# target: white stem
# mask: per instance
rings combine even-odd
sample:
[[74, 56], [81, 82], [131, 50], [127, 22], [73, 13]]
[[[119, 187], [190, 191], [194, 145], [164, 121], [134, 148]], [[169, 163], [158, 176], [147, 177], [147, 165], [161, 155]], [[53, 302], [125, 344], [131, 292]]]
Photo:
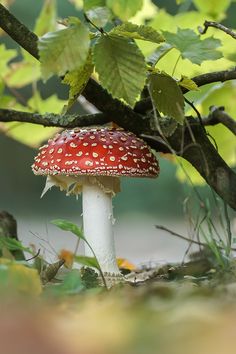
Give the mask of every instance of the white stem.
[[[89, 182], [83, 185], [82, 197], [83, 199], [83, 228], [85, 237], [92, 248], [97, 258], [103, 272], [116, 274], [120, 274], [117, 264], [115, 253], [115, 248], [113, 232], [113, 221], [112, 198], [111, 193], [106, 193], [96, 184], [90, 184]], [[94, 256], [87, 245], [85, 245], [85, 256]]]

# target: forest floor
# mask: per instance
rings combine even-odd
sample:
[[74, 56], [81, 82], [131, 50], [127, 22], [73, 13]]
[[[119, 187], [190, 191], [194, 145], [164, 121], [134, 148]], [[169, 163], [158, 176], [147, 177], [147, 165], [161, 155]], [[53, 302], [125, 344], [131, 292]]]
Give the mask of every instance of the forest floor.
[[236, 303], [236, 271], [234, 259], [225, 264], [225, 269], [219, 266], [207, 251], [192, 256], [189, 262], [182, 264], [168, 264], [150, 268], [144, 267], [131, 271], [123, 269], [126, 274], [125, 283], [115, 285], [108, 290], [98, 282], [97, 274], [88, 268], [71, 270], [58, 263], [46, 269], [47, 275], [51, 277], [50, 281], [44, 279], [42, 287], [39, 282], [34, 269], [25, 267], [23, 262], [16, 263], [2, 258], [0, 264], [1, 301], [0, 332], [1, 353], [6, 354], [107, 354], [113, 353], [146, 354], [210, 354], [235, 353]]

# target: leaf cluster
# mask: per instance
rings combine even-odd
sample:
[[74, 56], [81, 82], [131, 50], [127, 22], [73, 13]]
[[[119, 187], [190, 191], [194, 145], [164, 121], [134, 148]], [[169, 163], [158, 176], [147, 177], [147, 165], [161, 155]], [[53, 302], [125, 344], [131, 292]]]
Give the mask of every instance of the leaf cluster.
[[[186, 29], [178, 29], [177, 33], [165, 32], [161, 33], [149, 25], [139, 25], [126, 21], [142, 7], [142, 1], [136, 0], [131, 3], [122, 1], [111, 1], [84, 1], [84, 8], [87, 22], [82, 22], [77, 18], [70, 18], [65, 22], [67, 27], [55, 32], [50, 32], [39, 39], [39, 51], [42, 74], [45, 80], [54, 74], [60, 76], [65, 75], [64, 82], [70, 85], [69, 102], [68, 108], [82, 91], [93, 73], [97, 75], [100, 84], [115, 98], [119, 99], [129, 106], [133, 107], [142, 94], [144, 88], [147, 83], [153, 102], [158, 112], [173, 118], [179, 123], [183, 123], [184, 113], [184, 104], [183, 95], [175, 78], [163, 72], [159, 72], [155, 67], [159, 60], [175, 47], [179, 51], [181, 56], [189, 60], [193, 63], [200, 64], [205, 60], [213, 60], [221, 57], [221, 53], [215, 49], [221, 45], [219, 39], [209, 38], [202, 40], [194, 31]], [[162, 54], [156, 55], [151, 67], [148, 67], [147, 62], [137, 42], [141, 40], [159, 45], [157, 51]], [[103, 10], [109, 10], [115, 15], [126, 22], [107, 30], [100, 26], [104, 25], [111, 20], [111, 16]], [[165, 44], [160, 45], [165, 40]]]
[[[213, 1], [208, 4], [201, 0], [193, 0], [193, 11], [187, 11], [187, 1], [178, 2], [179, 12], [173, 15], [158, 7], [148, 0], [116, 0], [70, 0], [78, 10], [78, 17], [70, 17], [57, 22], [57, 0], [45, 1], [33, 30], [39, 37], [38, 45], [40, 58], [40, 63], [29, 55], [25, 50], [21, 49], [21, 59], [19, 59], [17, 51], [0, 46], [0, 67], [1, 71], [0, 88], [0, 108], [4, 108], [43, 114], [49, 112], [65, 114], [77, 102], [77, 98], [90, 85], [92, 77], [113, 97], [140, 113], [136, 108], [146, 98], [152, 101], [147, 111], [140, 111], [152, 119], [154, 130], [163, 131], [165, 136], [171, 136], [179, 124], [184, 124], [184, 118], [194, 112], [184, 104], [183, 89], [190, 91], [187, 99], [196, 101], [198, 110], [204, 115], [208, 115], [208, 106], [217, 104], [213, 97], [215, 91], [218, 101], [222, 98], [233, 117], [236, 114], [232, 104], [235, 91], [234, 85], [211, 86], [210, 90], [199, 89], [190, 77], [213, 70], [229, 69], [235, 61], [234, 49], [235, 41], [221, 32], [209, 30], [207, 34], [200, 36], [196, 27], [202, 24], [207, 16], [211, 20], [219, 20], [223, 18], [231, 4], [230, 0]], [[35, 148], [55, 133], [58, 129], [39, 126], [33, 124], [12, 122], [0, 124], [0, 130], [5, 134]], [[229, 131], [221, 126], [207, 128], [216, 143], [220, 153], [230, 165], [235, 164], [235, 144]], [[53, 95], [45, 99], [39, 92], [37, 85], [42, 78], [46, 82], [51, 76], [58, 76], [63, 83], [69, 86], [68, 102]], [[20, 90], [30, 85], [32, 94], [30, 99], [25, 99]], [[200, 183], [200, 178], [196, 173], [192, 173], [192, 166], [183, 161], [191, 175], [196, 176], [196, 181]], [[186, 179], [180, 171], [181, 180]], [[220, 90], [222, 95], [217, 95]]]

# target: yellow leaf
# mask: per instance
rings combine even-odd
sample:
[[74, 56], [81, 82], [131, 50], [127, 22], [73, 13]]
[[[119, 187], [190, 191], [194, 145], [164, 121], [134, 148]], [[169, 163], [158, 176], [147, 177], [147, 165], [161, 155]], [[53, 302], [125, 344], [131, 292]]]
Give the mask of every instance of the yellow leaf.
[[178, 80], [178, 84], [183, 87], [189, 90], [189, 91], [192, 90], [199, 91], [199, 89], [197, 85], [194, 81], [189, 78], [185, 76], [182, 76], [180, 80], [179, 82]]
[[74, 253], [68, 250], [64, 249], [62, 249], [59, 254], [58, 257], [60, 260], [64, 260], [65, 261], [64, 266], [66, 266], [68, 268], [72, 268], [73, 263], [74, 259]]
[[181, 183], [186, 182], [191, 185], [198, 185], [200, 186], [205, 184], [206, 183], [205, 181], [198, 172], [189, 162], [184, 159], [180, 157], [176, 157], [176, 161], [178, 166], [176, 172], [176, 176]]
[[121, 269], [126, 269], [132, 271], [136, 269], [136, 266], [128, 261], [127, 259], [123, 258], [118, 258], [117, 261], [118, 267]]
[[42, 289], [40, 279], [38, 273], [36, 269], [29, 268], [23, 265], [19, 264], [14, 264], [13, 262], [13, 264], [9, 266], [9, 280], [12, 285], [17, 288], [18, 291], [31, 295], [38, 295], [41, 293]]

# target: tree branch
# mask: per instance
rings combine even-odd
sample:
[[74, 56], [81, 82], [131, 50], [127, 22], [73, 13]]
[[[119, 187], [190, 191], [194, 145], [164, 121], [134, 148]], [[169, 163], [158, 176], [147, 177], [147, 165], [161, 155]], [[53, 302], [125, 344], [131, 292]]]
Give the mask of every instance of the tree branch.
[[210, 125], [215, 125], [220, 123], [224, 125], [235, 135], [236, 135], [236, 120], [234, 119], [230, 116], [224, 111], [224, 107], [212, 107], [211, 110], [211, 112], [207, 118], [203, 119], [203, 123], [205, 126]]
[[[178, 127], [173, 135], [167, 139], [171, 147], [176, 151], [179, 156], [181, 156], [192, 164], [200, 174], [222, 199], [232, 208], [236, 210], [236, 173], [228, 166], [224, 160], [218, 153], [208, 138], [204, 130], [198, 122], [192, 118], [188, 118], [188, 125], [183, 127]], [[192, 136], [194, 136], [194, 141], [192, 140]]]
[[199, 25], [198, 29], [200, 34], [205, 34], [207, 31], [209, 27], [213, 27], [218, 29], [224, 32], [229, 35], [233, 38], [236, 39], [236, 32], [233, 31], [227, 27], [223, 25], [213, 21], [206, 21], [204, 22], [204, 26], [203, 30]]
[[[208, 73], [199, 75], [192, 78], [191, 80], [193, 80], [197, 85], [199, 87], [212, 83], [219, 82], [223, 82], [232, 80], [236, 79], [236, 68], [226, 70]], [[140, 114], [143, 114], [148, 111], [152, 109], [152, 103], [150, 97], [144, 99], [137, 102], [134, 108], [134, 111]], [[181, 87], [182, 91], [184, 94], [188, 92], [189, 91], [185, 88]]]
[[34, 57], [37, 59], [39, 59], [37, 44], [38, 38], [33, 32], [29, 31], [27, 27], [23, 24], [12, 14], [2, 5], [0, 3], [0, 25], [3, 30], [14, 40]]
[[108, 123], [110, 121], [107, 115], [103, 113], [91, 114], [83, 115], [81, 116], [65, 114], [66, 115], [53, 114], [51, 113], [42, 115], [35, 113], [21, 112], [13, 110], [4, 109], [0, 109], [0, 121], [5, 122], [10, 122], [15, 121], [25, 123], [30, 123], [42, 125], [46, 127], [57, 127], [68, 128], [81, 127], [93, 125], [100, 125]]

